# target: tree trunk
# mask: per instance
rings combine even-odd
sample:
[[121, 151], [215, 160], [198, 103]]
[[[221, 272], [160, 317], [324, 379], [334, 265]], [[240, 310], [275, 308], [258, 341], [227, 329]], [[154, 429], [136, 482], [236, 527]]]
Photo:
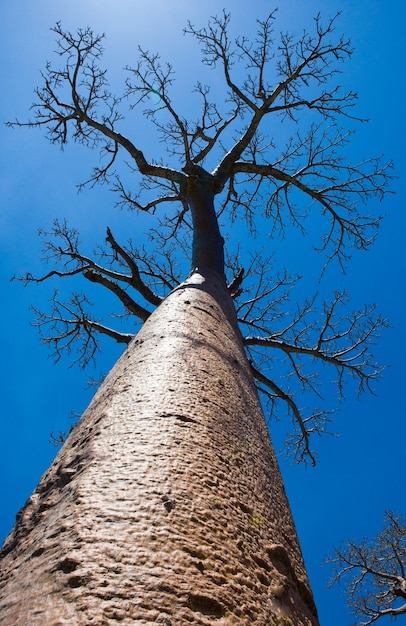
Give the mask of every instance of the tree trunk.
[[1, 551], [0, 622], [3, 626], [42, 625], [161, 624], [175, 626], [187, 624], [316, 626], [318, 621], [291, 514], [235, 318], [234, 307], [220, 275], [210, 272], [195, 272], [162, 303], [144, 325], [110, 373], [20, 514]]
[[200, 167], [191, 162], [184, 170], [188, 175], [188, 185], [184, 192], [191, 213], [193, 226], [192, 263], [192, 270], [210, 270], [224, 276], [224, 240], [220, 232], [217, 216], [214, 203], [215, 191], [217, 184], [213, 177]]

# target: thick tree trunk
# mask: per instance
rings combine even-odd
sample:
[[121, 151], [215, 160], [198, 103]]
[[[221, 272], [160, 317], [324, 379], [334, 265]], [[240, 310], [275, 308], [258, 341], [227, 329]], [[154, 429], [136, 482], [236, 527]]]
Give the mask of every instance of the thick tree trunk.
[[116, 364], [22, 511], [1, 552], [0, 623], [4, 626], [138, 624], [161, 624], [180, 626], [187, 624], [316, 626], [318, 622], [287, 499], [236, 324], [233, 306], [221, 277], [212, 272], [194, 273], [159, 306]]

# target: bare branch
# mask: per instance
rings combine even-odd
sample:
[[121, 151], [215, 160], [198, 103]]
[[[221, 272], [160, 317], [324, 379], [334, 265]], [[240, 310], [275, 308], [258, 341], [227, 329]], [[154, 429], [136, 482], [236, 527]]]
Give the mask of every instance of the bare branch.
[[62, 29], [59, 22], [53, 30], [58, 36], [58, 54], [66, 63], [59, 69], [54, 69], [48, 63], [43, 74], [44, 86], [36, 90], [37, 102], [32, 105], [35, 115], [34, 120], [23, 123], [17, 120], [9, 125], [18, 126], [45, 127], [47, 131], [47, 136], [51, 142], [62, 145], [66, 143], [72, 127], [72, 139], [89, 147], [101, 146], [101, 152], [109, 157], [109, 163], [101, 168], [96, 168], [93, 175], [88, 182], [92, 183], [105, 179], [116, 158], [118, 147], [122, 147], [135, 163], [138, 170], [141, 174], [178, 182], [184, 181], [185, 177], [181, 172], [162, 166], [149, 163], [142, 152], [128, 138], [117, 132], [116, 127], [122, 116], [118, 109], [119, 100], [107, 91], [106, 71], [99, 68], [98, 63], [103, 53], [102, 44], [103, 36], [94, 35], [91, 29], [79, 29], [75, 35]]
[[[170, 180], [168, 184], [157, 183], [152, 179], [145, 178], [139, 185], [139, 192], [135, 194], [131, 191], [127, 190], [117, 175], [115, 181], [112, 186], [112, 190], [119, 195], [120, 199], [116, 204], [117, 206], [124, 207], [131, 210], [137, 210], [145, 212], [155, 213], [156, 210], [160, 205], [168, 203], [182, 203], [183, 199], [174, 183]], [[166, 192], [144, 203], [140, 203], [140, 196], [143, 191], [150, 192], [158, 191], [159, 193]]]
[[[29, 273], [17, 279], [27, 284], [31, 282], [40, 283], [54, 277], [64, 278], [79, 275], [94, 283], [98, 283], [106, 287], [117, 296], [127, 310], [144, 321], [149, 317], [150, 312], [135, 301], [118, 283], [123, 283], [132, 287], [149, 302], [155, 305], [161, 303], [161, 298], [155, 294], [142, 279], [137, 265], [134, 258], [114, 240], [111, 232], [108, 228], [106, 241], [113, 247], [114, 259], [121, 262], [130, 273], [125, 273], [101, 265], [88, 256], [81, 253], [79, 247], [79, 237], [76, 229], [69, 228], [65, 220], [62, 224], [56, 219], [50, 232], [40, 231], [41, 234], [62, 240], [64, 247], [54, 243], [53, 239], [45, 241], [43, 245], [44, 257], [47, 261], [52, 260], [63, 264], [64, 270], [52, 270], [43, 276], [35, 277]], [[100, 256], [108, 256], [103, 251]]]
[[362, 310], [351, 314], [337, 317], [334, 312], [338, 306], [344, 304], [347, 298], [345, 293], [337, 293], [334, 300], [330, 303], [324, 303], [324, 321], [321, 323], [315, 320], [307, 321], [313, 310], [311, 306], [307, 305], [303, 308], [289, 325], [271, 335], [265, 336], [246, 336], [243, 343], [247, 346], [258, 346], [265, 349], [276, 349], [287, 355], [296, 374], [302, 383], [309, 383], [296, 362], [295, 358], [309, 357], [312, 361], [316, 360], [333, 365], [338, 373], [337, 384], [341, 396], [343, 396], [343, 379], [346, 371], [358, 380], [359, 393], [371, 387], [371, 382], [379, 376], [380, 371], [373, 359], [372, 355], [368, 355], [368, 347], [378, 336], [383, 327], [387, 326], [387, 322], [380, 316], [375, 317], [375, 307], [366, 307]]
[[36, 319], [33, 324], [39, 329], [42, 341], [51, 348], [51, 356], [56, 362], [60, 360], [63, 354], [71, 355], [74, 346], [76, 346], [77, 358], [74, 358], [70, 366], [77, 364], [84, 369], [95, 359], [97, 353], [100, 349], [97, 338], [97, 334], [104, 334], [120, 343], [128, 343], [134, 335], [122, 333], [100, 324], [98, 320], [93, 319], [86, 308], [92, 304], [86, 296], [74, 293], [65, 304], [58, 300], [58, 291], [55, 291], [51, 300], [52, 304], [51, 312], [47, 314], [34, 307], [31, 308], [36, 315]]
[[[126, 82], [126, 90], [125, 97], [137, 96], [133, 107], [153, 97], [159, 102], [152, 108], [147, 108], [144, 112], [147, 118], [151, 119], [158, 129], [174, 139], [176, 145], [180, 139], [186, 161], [190, 162], [190, 156], [188, 136], [188, 126], [186, 120], [182, 120], [173, 107], [168, 91], [173, 82], [173, 67], [168, 63], [162, 66], [159, 55], [143, 50], [139, 47], [139, 62], [135, 68], [127, 66], [126, 71], [133, 75], [135, 83], [128, 78]], [[171, 121], [168, 125], [163, 125], [157, 120], [156, 113], [164, 109], [169, 114]]]
[[251, 368], [254, 378], [260, 383], [269, 388], [274, 396], [284, 401], [293, 415], [299, 427], [301, 435], [299, 439], [295, 441], [295, 456], [299, 462], [308, 457], [314, 467], [316, 460], [310, 448], [310, 432], [306, 426], [304, 419], [297, 405], [292, 396], [284, 391], [280, 387], [251, 364]]
[[[282, 35], [276, 67], [281, 80], [275, 88], [264, 82], [264, 72], [268, 61], [272, 56], [269, 48], [273, 44], [271, 21], [275, 18], [273, 13], [265, 22], [259, 23], [259, 46], [254, 52], [244, 39], [236, 41], [243, 58], [247, 56], [250, 68], [254, 58], [258, 76], [256, 80], [249, 78], [245, 85], [249, 90], [251, 98], [256, 91], [257, 104], [231, 81], [230, 71], [236, 52], [231, 50], [231, 44], [226, 34], [230, 15], [224, 14], [222, 19], [214, 18], [208, 29], [195, 30], [189, 24], [189, 30], [203, 46], [204, 61], [213, 66], [218, 61], [222, 62], [227, 84], [235, 97], [240, 100], [253, 111], [250, 121], [241, 136], [215, 170], [215, 174], [222, 183], [230, 176], [233, 166], [241, 157], [249, 145], [263, 118], [270, 113], [281, 113], [295, 119], [293, 111], [305, 108], [314, 110], [325, 118], [346, 114], [347, 108], [352, 106], [357, 94], [352, 93], [340, 94], [337, 85], [328, 90], [321, 87], [333, 77], [336, 72], [330, 65], [334, 62], [341, 61], [352, 54], [349, 42], [340, 37], [336, 43], [330, 43], [328, 37], [333, 33], [335, 18], [331, 19], [324, 28], [318, 16], [315, 21], [316, 34], [312, 36], [306, 33], [296, 42], [288, 35]], [[312, 93], [313, 87], [322, 89], [316, 97], [304, 97], [302, 91]]]
[[131, 271], [131, 285], [149, 302], [155, 305], [159, 305], [162, 300], [162, 298], [156, 295], [141, 278], [140, 272], [138, 266], [135, 262], [134, 257], [121, 246], [117, 242], [114, 238], [110, 229], [111, 228], [107, 228], [107, 235], [106, 240], [111, 246], [115, 253], [122, 258]]
[[[234, 103], [234, 109], [230, 115], [223, 120], [215, 105], [208, 102], [207, 99], [208, 88], [204, 88], [198, 83], [196, 90], [203, 95], [204, 105], [201, 122], [196, 125], [190, 144], [191, 151], [194, 163], [201, 163], [208, 155], [220, 142], [220, 138], [224, 132], [237, 118], [240, 113], [240, 107], [238, 103]], [[194, 147], [196, 142], [197, 149]]]
[[188, 27], [184, 29], [185, 34], [190, 34], [194, 36], [200, 44], [202, 48], [203, 58], [203, 62], [211, 67], [215, 67], [217, 62], [220, 62], [223, 70], [226, 83], [232, 93], [248, 107], [255, 110], [256, 106], [244, 93], [231, 78], [231, 69], [235, 55], [235, 51], [232, 51], [228, 31], [230, 20], [230, 14], [223, 11], [222, 17], [213, 17], [206, 28], [197, 29], [188, 21]]
[[120, 287], [117, 283], [109, 279], [101, 273], [96, 272], [92, 270], [86, 270], [82, 273], [84, 277], [91, 282], [100, 284], [108, 289], [117, 296], [124, 306], [126, 310], [142, 320], [143, 321], [147, 320], [151, 313], [132, 299], [125, 290]]
[[322, 215], [328, 216], [330, 225], [322, 239], [320, 251], [331, 249], [330, 258], [337, 256], [342, 263], [347, 257], [346, 249], [352, 246], [364, 250], [372, 243], [380, 222], [380, 217], [359, 214], [359, 205], [374, 196], [381, 200], [391, 177], [389, 173], [392, 164], [381, 165], [378, 159], [371, 159], [355, 165], [346, 162], [338, 151], [349, 140], [349, 134], [343, 134], [335, 128], [322, 129], [313, 125], [305, 138], [299, 134], [289, 142], [284, 152], [274, 165], [247, 161], [237, 161], [233, 167], [234, 178], [244, 173], [250, 176], [250, 183], [257, 181], [255, 191], [256, 199], [252, 193], [245, 201], [245, 205], [260, 201], [267, 197], [265, 215], [283, 230], [286, 219], [282, 213], [283, 207], [293, 223], [298, 224], [303, 231], [308, 214], [306, 210], [299, 214], [296, 209], [297, 199], [295, 192], [299, 191], [310, 206], [314, 204], [319, 206]]
[[[332, 412], [318, 409], [307, 417], [307, 410], [300, 409], [293, 399], [294, 395], [309, 393], [314, 397], [309, 403], [313, 406], [322, 399], [321, 386], [324, 382], [322, 364], [334, 367], [337, 375], [335, 381], [340, 399], [345, 399], [345, 386], [354, 379], [358, 393], [365, 391], [373, 392], [372, 383], [379, 378], [382, 369], [377, 366], [370, 350], [383, 328], [388, 325], [385, 319], [376, 314], [376, 306], [367, 306], [351, 313], [346, 312], [348, 301], [346, 294], [337, 292], [331, 302], [325, 302], [322, 307], [318, 306], [316, 298], [309, 299], [289, 315], [287, 305], [290, 290], [295, 280], [285, 274], [272, 281], [272, 276], [269, 267], [272, 263], [257, 258], [254, 265], [245, 274], [244, 287], [236, 298], [237, 316], [242, 327], [257, 334], [245, 334], [243, 340], [250, 357], [260, 393], [264, 393], [264, 388], [268, 388], [272, 394], [265, 392], [265, 399], [271, 414], [275, 414], [274, 408], [276, 396], [284, 400], [298, 425], [298, 430], [288, 438], [288, 446], [300, 460], [309, 455], [309, 441], [304, 435], [304, 428], [309, 436], [310, 432], [326, 433], [327, 416]], [[283, 390], [289, 380], [289, 392]]]
[[406, 562], [406, 523], [400, 516], [388, 510], [385, 514], [385, 529], [370, 541], [363, 539], [360, 543], [349, 539], [343, 547], [335, 550], [335, 554], [327, 559], [327, 563], [333, 563], [335, 567], [335, 572], [330, 584], [341, 582], [345, 583], [348, 596], [348, 602], [352, 612], [360, 621], [361, 626], [368, 626], [384, 616], [390, 616], [394, 618], [406, 614], [406, 580], [405, 576]]

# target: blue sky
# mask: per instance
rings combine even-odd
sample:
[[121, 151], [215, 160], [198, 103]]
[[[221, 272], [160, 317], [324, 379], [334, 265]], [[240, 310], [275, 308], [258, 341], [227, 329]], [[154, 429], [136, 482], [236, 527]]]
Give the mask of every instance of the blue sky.
[[[353, 59], [343, 67], [343, 83], [359, 92], [358, 113], [372, 121], [359, 127], [352, 144], [354, 158], [382, 154], [395, 161], [398, 178], [392, 185], [397, 194], [387, 197], [383, 205], [370, 208], [387, 215], [372, 251], [355, 256], [344, 278], [332, 272], [320, 289], [333, 292], [336, 287], [347, 287], [356, 308], [365, 302], [378, 304], [382, 314], [392, 322], [374, 351], [380, 362], [389, 365], [374, 395], [357, 400], [352, 394], [335, 415], [332, 428], [340, 437], [325, 437], [318, 442], [319, 462], [315, 468], [290, 465], [280, 456], [281, 467], [321, 619], [322, 626], [343, 626], [350, 623], [341, 589], [326, 589], [330, 569], [322, 566], [326, 554], [347, 537], [359, 538], [375, 534], [381, 527], [384, 509], [394, 509], [405, 515], [403, 466], [405, 433], [405, 410], [401, 391], [404, 385], [405, 326], [405, 188], [403, 180], [404, 105], [402, 101], [405, 3], [394, 0], [286, 0], [280, 3], [278, 28], [300, 32], [319, 11], [328, 19], [339, 10], [343, 11], [337, 28], [351, 38], [355, 49]], [[63, 152], [47, 143], [40, 131], [18, 129], [13, 131], [2, 125], [0, 129], [0, 274], [2, 299], [0, 333], [3, 348], [0, 435], [0, 543], [11, 529], [17, 512], [27, 499], [58, 450], [49, 443], [49, 433], [70, 429], [70, 412], [81, 414], [91, 398], [92, 390], [85, 387], [89, 378], [108, 371], [121, 349], [108, 343], [95, 371], [85, 372], [68, 367], [68, 360], [54, 365], [32, 326], [29, 305], [43, 306], [52, 293], [46, 286], [24, 288], [9, 278], [22, 272], [42, 273], [41, 248], [36, 229], [49, 227], [54, 217], [66, 218], [81, 231], [81, 238], [91, 246], [103, 240], [107, 224], [116, 234], [131, 232], [140, 238], [146, 223], [113, 207], [113, 199], [104, 187], [77, 193], [76, 185], [85, 179], [96, 156], [70, 146]], [[96, 32], [106, 32], [106, 65], [112, 68], [112, 80], [119, 90], [122, 67], [135, 62], [137, 45], [159, 52], [179, 70], [179, 85], [186, 94], [202, 70], [194, 44], [181, 35], [188, 18], [199, 26], [223, 7], [232, 12], [234, 28], [242, 33], [253, 28], [255, 17], [262, 18], [277, 5], [263, 0], [232, 0], [197, 2], [153, 0], [143, 3], [127, 0], [108, 2], [98, 0], [16, 1], [0, 0], [0, 40], [2, 96], [0, 102], [0, 121], [26, 117], [36, 87], [40, 82], [39, 72], [56, 47], [50, 28], [59, 19], [67, 29], [90, 25]], [[301, 273], [312, 275], [310, 263], [306, 268], [285, 243], [271, 242], [279, 256], [302, 266]], [[135, 129], [141, 147], [148, 146], [147, 153], [155, 147], [143, 127]], [[280, 449], [284, 425], [277, 424], [272, 435]]]

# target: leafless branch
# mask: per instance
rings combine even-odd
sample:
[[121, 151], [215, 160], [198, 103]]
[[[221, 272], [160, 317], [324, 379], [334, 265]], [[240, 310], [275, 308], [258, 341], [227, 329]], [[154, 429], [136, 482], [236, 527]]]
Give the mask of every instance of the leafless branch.
[[299, 437], [295, 436], [293, 445], [294, 449], [294, 456], [297, 462], [310, 458], [312, 465], [316, 465], [316, 459], [310, 447], [310, 435], [312, 430], [308, 426], [309, 422], [313, 422], [320, 417], [319, 413], [308, 418], [304, 419], [292, 395], [286, 392], [268, 377], [251, 365], [253, 375], [256, 381], [270, 390], [273, 398], [277, 398], [283, 400], [292, 414], [300, 431]]
[[[135, 67], [127, 67], [128, 76], [124, 96], [133, 108], [145, 104], [144, 114], [158, 130], [168, 154], [176, 157], [179, 164], [177, 169], [148, 162], [137, 145], [117, 130], [123, 118], [120, 109], [123, 99], [109, 93], [106, 71], [100, 68], [103, 37], [96, 35], [89, 29], [79, 29], [76, 34], [64, 31], [59, 22], [53, 30], [58, 35], [58, 53], [64, 64], [58, 70], [48, 64], [43, 75], [44, 86], [36, 91], [37, 101], [33, 106], [35, 119], [26, 123], [15, 122], [10, 125], [45, 126], [50, 141], [65, 144], [71, 131], [73, 139], [93, 148], [98, 147], [106, 159], [93, 172], [90, 183], [109, 180], [123, 203], [140, 210], [152, 211], [164, 203], [180, 202], [183, 206], [181, 215], [187, 210], [184, 194], [189, 176], [185, 170], [191, 162], [202, 163], [215, 148], [219, 148], [220, 158], [211, 175], [216, 194], [228, 185], [227, 199], [235, 215], [238, 208], [253, 227], [258, 209], [283, 230], [291, 220], [303, 229], [307, 213], [302, 202], [315, 205], [329, 218], [321, 247], [331, 257], [337, 256], [342, 264], [347, 258], [347, 247], [366, 248], [373, 240], [380, 217], [359, 214], [359, 205], [373, 195], [382, 197], [391, 178], [389, 164], [383, 165], [374, 157], [355, 166], [345, 161], [341, 153], [351, 133], [337, 128], [336, 118], [348, 118], [357, 98], [355, 92], [343, 93], [335, 81], [341, 62], [353, 54], [349, 41], [335, 34], [336, 15], [324, 25], [319, 15], [315, 18], [313, 33], [304, 32], [296, 39], [283, 33], [277, 43], [274, 33], [275, 11], [258, 23], [257, 38], [251, 42], [244, 37], [230, 38], [230, 15], [224, 12], [218, 17], [212, 18], [207, 27], [199, 29], [189, 23], [185, 32], [193, 36], [201, 46], [204, 63], [211, 67], [220, 66], [228, 92], [229, 112], [225, 113], [209, 100], [209, 88], [198, 82], [195, 89], [201, 100], [201, 116], [193, 121], [177, 111], [171, 93], [175, 74], [171, 65], [162, 63], [158, 54], [139, 49], [139, 60]], [[277, 159], [270, 161], [269, 155], [275, 153], [272, 137], [259, 141], [266, 116], [280, 116], [296, 122], [303, 109], [312, 111], [315, 120], [307, 133], [294, 135]], [[146, 201], [125, 188], [113, 169], [120, 149], [130, 158], [129, 167], [142, 175]], [[166, 187], [166, 191], [151, 199], [151, 185]], [[240, 85], [237, 77], [242, 65], [245, 77]], [[302, 195], [301, 209], [296, 208]], [[226, 146], [220, 142], [226, 136]]]
[[[321, 131], [321, 127], [312, 126], [308, 134], [303, 138], [300, 134], [290, 140], [278, 161], [274, 165], [247, 161], [242, 161], [234, 163], [234, 175], [247, 174], [251, 184], [256, 181], [255, 193], [243, 199], [244, 205], [261, 202], [266, 207], [265, 215], [273, 221], [274, 226], [283, 231], [286, 223], [285, 211], [291, 222], [297, 225], [304, 231], [310, 208], [319, 207], [321, 213], [329, 218], [330, 227], [322, 237], [320, 251], [329, 251], [330, 258], [337, 256], [342, 264], [348, 257], [347, 249], [353, 247], [365, 249], [372, 243], [380, 222], [381, 217], [359, 214], [359, 206], [367, 197], [374, 196], [381, 200], [390, 176], [389, 171], [391, 164], [381, 165], [378, 159], [371, 159], [355, 165], [346, 162], [339, 151], [349, 139], [349, 134], [343, 134], [335, 128], [328, 128]], [[304, 210], [302, 202], [299, 213], [297, 207], [301, 194], [307, 201], [308, 208]], [[242, 200], [236, 199], [235, 205]]]
[[388, 616], [395, 618], [406, 614], [406, 523], [400, 516], [388, 510], [385, 514], [385, 529], [372, 540], [364, 539], [360, 542], [348, 540], [343, 547], [335, 550], [334, 556], [328, 558], [327, 562], [334, 564], [335, 570], [331, 583], [345, 582], [349, 605], [354, 616], [360, 620], [360, 626], [369, 626], [382, 617]]
[[49, 141], [62, 145], [66, 144], [71, 131], [72, 139], [91, 148], [98, 147], [109, 159], [108, 164], [101, 168], [96, 168], [93, 175], [88, 182], [92, 183], [106, 178], [108, 171], [115, 161], [119, 146], [131, 157], [140, 173], [182, 183], [185, 177], [180, 172], [148, 162], [141, 151], [127, 138], [117, 132], [116, 126], [123, 119], [118, 107], [120, 100], [109, 92], [106, 71], [100, 68], [98, 64], [103, 54], [102, 43], [104, 36], [95, 35], [90, 28], [79, 29], [76, 34], [63, 30], [61, 24], [57, 23], [53, 30], [58, 37], [58, 54], [65, 61], [61, 68], [55, 69], [48, 63], [43, 74], [44, 87], [35, 90], [37, 101], [32, 106], [35, 115], [33, 120], [26, 122], [15, 121], [9, 126], [45, 127]]
[[119, 245], [113, 236], [110, 228], [107, 228], [107, 234], [106, 241], [109, 243], [115, 254], [123, 260], [131, 271], [131, 285], [149, 302], [154, 305], [159, 305], [162, 300], [162, 298], [156, 295], [142, 279], [138, 265], [136, 263], [134, 258], [126, 249]]
[[[91, 282], [101, 284], [115, 294], [127, 310], [144, 321], [148, 318], [150, 312], [134, 300], [127, 292], [128, 286], [132, 287], [150, 303], [156, 305], [161, 302], [161, 298], [155, 294], [142, 279], [139, 269], [134, 258], [122, 247], [116, 241], [108, 227], [106, 240], [110, 245], [113, 251], [113, 257], [117, 264], [125, 267], [127, 272], [117, 271], [110, 262], [110, 267], [103, 266], [88, 256], [80, 252], [79, 234], [76, 229], [70, 228], [65, 221], [61, 222], [55, 220], [51, 232], [40, 231], [40, 234], [51, 238], [43, 243], [44, 259], [49, 262], [51, 260], [62, 265], [63, 269], [53, 270], [40, 277], [35, 277], [28, 273], [18, 279], [27, 284], [31, 282], [40, 283], [54, 277], [71, 277], [77, 275], [81, 275]], [[63, 247], [53, 240], [62, 241]], [[108, 256], [103, 252], [99, 252], [99, 256]], [[119, 283], [124, 283], [126, 288], [121, 287]]]
[[375, 306], [366, 307], [349, 315], [337, 316], [336, 309], [341, 305], [345, 304], [347, 299], [345, 293], [336, 293], [334, 300], [330, 303], [324, 303], [324, 318], [321, 322], [313, 319], [309, 319], [314, 310], [308, 302], [288, 325], [269, 336], [245, 336], [244, 342], [246, 346], [258, 346], [262, 348], [279, 350], [289, 358], [296, 374], [302, 382], [306, 382], [306, 377], [301, 374], [296, 359], [309, 357], [312, 361], [317, 360], [334, 366], [337, 372], [337, 384], [341, 396], [343, 396], [343, 378], [347, 372], [358, 380], [359, 393], [367, 389], [371, 391], [370, 385], [379, 375], [380, 370], [368, 352], [368, 346], [374, 343], [383, 327], [387, 326], [387, 322], [380, 316], [375, 316]]
[[[309, 435], [315, 432], [319, 434], [325, 432], [331, 411], [317, 409], [309, 415], [307, 409], [300, 409], [294, 398], [295, 393], [308, 394], [319, 403], [322, 398], [321, 392], [323, 364], [335, 368], [337, 375], [335, 383], [341, 400], [345, 398], [345, 384], [354, 378], [359, 393], [366, 391], [373, 392], [372, 383], [379, 378], [382, 368], [378, 367], [370, 350], [383, 328], [387, 326], [387, 321], [377, 314], [374, 305], [347, 314], [348, 299], [345, 293], [337, 292], [333, 300], [318, 307], [316, 298], [308, 300], [289, 316], [287, 304], [294, 279], [284, 274], [273, 281], [268, 262], [256, 258], [253, 266], [248, 268], [244, 281], [245, 288], [240, 289], [236, 302], [237, 315], [243, 329], [255, 330], [256, 334], [244, 335], [244, 343], [251, 359], [254, 374], [261, 392], [268, 388], [265, 399], [273, 415], [276, 398], [284, 401], [299, 429], [289, 437], [287, 448], [292, 450], [296, 459], [303, 460], [306, 456], [314, 463], [314, 455], [310, 448]], [[250, 283], [250, 276], [255, 273], [256, 281]], [[284, 390], [286, 381], [290, 381], [288, 390]]]
[[95, 360], [96, 354], [100, 349], [97, 337], [100, 334], [106, 335], [120, 343], [127, 343], [132, 339], [133, 334], [119, 332], [102, 324], [98, 320], [94, 319], [86, 309], [90, 307], [92, 303], [85, 295], [73, 294], [64, 304], [59, 300], [57, 291], [55, 291], [51, 300], [52, 305], [50, 313], [45, 313], [32, 306], [32, 310], [37, 315], [33, 325], [38, 328], [43, 342], [51, 348], [51, 356], [56, 362], [60, 360], [63, 354], [72, 355], [74, 346], [78, 355], [70, 365], [78, 364], [83, 369]]

